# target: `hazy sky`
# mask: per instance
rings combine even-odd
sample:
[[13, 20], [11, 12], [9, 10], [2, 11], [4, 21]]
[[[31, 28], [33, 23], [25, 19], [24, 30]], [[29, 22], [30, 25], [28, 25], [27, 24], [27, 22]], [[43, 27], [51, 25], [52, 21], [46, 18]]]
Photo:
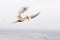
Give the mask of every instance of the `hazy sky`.
[[[60, 30], [60, 0], [0, 0], [0, 29], [17, 29], [30, 30]], [[16, 16], [19, 10], [23, 7], [25, 6], [29, 7], [27, 11], [25, 12], [27, 13], [31, 14], [29, 13], [34, 14], [32, 13], [40, 12], [41, 14], [35, 18], [31, 20], [22, 22], [22, 23], [11, 24], [11, 22], [15, 21]]]

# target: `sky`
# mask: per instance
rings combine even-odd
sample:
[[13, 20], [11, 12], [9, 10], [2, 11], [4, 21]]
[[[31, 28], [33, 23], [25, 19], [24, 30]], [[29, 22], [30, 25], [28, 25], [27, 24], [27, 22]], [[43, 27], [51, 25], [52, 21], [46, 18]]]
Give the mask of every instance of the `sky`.
[[[13, 30], [21, 30], [19, 29], [26, 30], [60, 30], [60, 0], [0, 0], [0, 29]], [[31, 14], [36, 14], [34, 13], [40, 12], [40, 15], [39, 15], [35, 18], [28, 21], [25, 21], [21, 23], [18, 23], [10, 24], [15, 21], [17, 15], [19, 10], [23, 7], [26, 7], [24, 6], [28, 7], [28, 10], [24, 13]]]

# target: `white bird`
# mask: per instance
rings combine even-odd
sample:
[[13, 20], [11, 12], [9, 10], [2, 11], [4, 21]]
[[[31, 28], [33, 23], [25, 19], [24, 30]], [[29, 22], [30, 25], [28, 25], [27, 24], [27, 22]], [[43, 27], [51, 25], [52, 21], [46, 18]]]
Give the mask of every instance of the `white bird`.
[[21, 14], [25, 12], [27, 9], [27, 7], [22, 8], [22, 11], [18, 13], [20, 14], [17, 16], [17, 21], [16, 21], [12, 23], [22, 22], [27, 19], [30, 20], [28, 19], [33, 19], [34, 18], [40, 14], [40, 12], [37, 13], [37, 14], [29, 16], [27, 15], [24, 17], [21, 16]]

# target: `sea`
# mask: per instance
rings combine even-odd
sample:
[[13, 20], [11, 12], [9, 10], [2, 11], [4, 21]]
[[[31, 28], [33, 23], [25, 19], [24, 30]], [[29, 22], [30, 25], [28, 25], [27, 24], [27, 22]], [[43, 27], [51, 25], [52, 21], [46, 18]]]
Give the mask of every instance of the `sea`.
[[58, 31], [38, 31], [34, 30], [36, 31], [30, 30], [32, 31], [28, 30], [29, 31], [25, 30], [0, 30], [0, 40], [60, 40], [60, 32]]

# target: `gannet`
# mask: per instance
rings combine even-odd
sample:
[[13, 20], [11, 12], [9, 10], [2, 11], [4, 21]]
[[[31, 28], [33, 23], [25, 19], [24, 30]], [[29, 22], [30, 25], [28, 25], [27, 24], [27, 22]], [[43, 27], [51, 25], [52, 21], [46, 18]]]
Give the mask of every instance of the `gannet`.
[[17, 16], [17, 20], [14, 22], [12, 23], [22, 22], [27, 19], [27, 20], [32, 19], [39, 15], [40, 13], [39, 11], [37, 14], [29, 16], [27, 15], [24, 17], [21, 16], [21, 14], [25, 12], [27, 9], [27, 7], [24, 7], [22, 11], [18, 13], [20, 14]]

